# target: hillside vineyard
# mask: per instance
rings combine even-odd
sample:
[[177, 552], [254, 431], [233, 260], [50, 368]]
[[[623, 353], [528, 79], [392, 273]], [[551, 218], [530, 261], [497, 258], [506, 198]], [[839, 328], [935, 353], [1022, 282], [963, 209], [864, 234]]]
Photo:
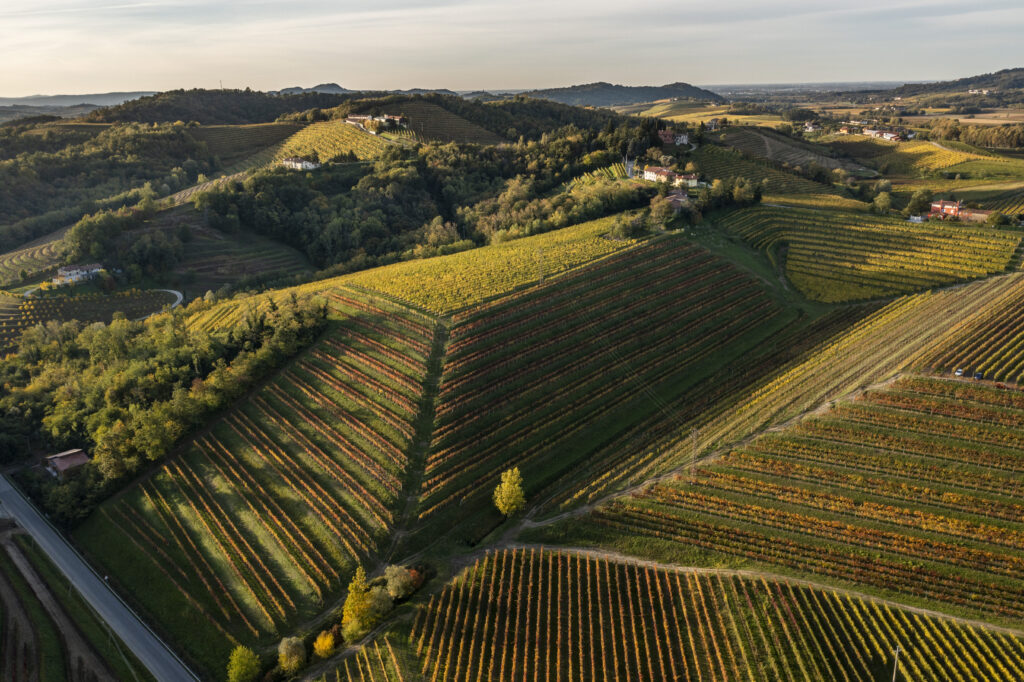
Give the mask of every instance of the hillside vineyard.
[[164, 91], [103, 108], [47, 109], [0, 124], [0, 466], [0, 677], [18, 681], [117, 679], [374, 682], [770, 681], [785, 680], [1010, 682], [1024, 679], [1024, 164], [1015, 113], [1024, 96], [1012, 73], [891, 91], [731, 89], [716, 93], [682, 83], [644, 88], [600, 83], [524, 93], [355, 92], [333, 84], [275, 92], [221, 89]]

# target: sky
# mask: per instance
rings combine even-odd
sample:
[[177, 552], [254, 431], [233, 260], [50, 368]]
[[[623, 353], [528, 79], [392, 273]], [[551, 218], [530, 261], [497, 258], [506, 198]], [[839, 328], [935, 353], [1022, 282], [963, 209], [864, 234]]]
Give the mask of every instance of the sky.
[[1024, 65], [1024, 3], [1020, 0], [854, 0], [512, 0], [222, 0], [3, 0], [0, 4], [0, 96], [220, 87], [268, 90], [333, 82], [352, 89], [450, 88], [454, 90], [542, 88], [598, 81], [635, 85], [682, 81], [697, 84], [944, 80]]

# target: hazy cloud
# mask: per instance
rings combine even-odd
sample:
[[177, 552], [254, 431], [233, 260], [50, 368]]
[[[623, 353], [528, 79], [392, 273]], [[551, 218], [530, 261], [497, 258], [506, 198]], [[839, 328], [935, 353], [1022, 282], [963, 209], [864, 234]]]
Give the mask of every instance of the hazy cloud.
[[1017, 42], [1024, 26], [1024, 9], [1018, 0], [984, 0], [970, 4], [937, 0], [865, 0], [844, 4], [812, 0], [725, 0], [714, 4], [658, 0], [628, 3], [606, 0], [398, 0], [382, 5], [344, 0], [264, 0], [116, 2], [96, 0], [5, 0], [0, 12], [0, 95], [185, 87], [248, 86], [265, 89], [329, 81], [356, 88], [449, 87], [455, 89], [550, 86], [601, 79], [633, 84], [684, 81], [702, 83], [946, 78], [1020, 65], [1022, 52]]

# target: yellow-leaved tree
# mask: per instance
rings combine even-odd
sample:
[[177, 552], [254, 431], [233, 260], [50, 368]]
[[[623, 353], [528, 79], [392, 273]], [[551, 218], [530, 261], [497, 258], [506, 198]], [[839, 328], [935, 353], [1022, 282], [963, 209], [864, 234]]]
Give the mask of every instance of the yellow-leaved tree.
[[505, 516], [509, 517], [525, 508], [525, 495], [523, 489], [523, 479], [517, 466], [502, 473], [501, 481], [495, 489], [493, 497], [496, 508]]

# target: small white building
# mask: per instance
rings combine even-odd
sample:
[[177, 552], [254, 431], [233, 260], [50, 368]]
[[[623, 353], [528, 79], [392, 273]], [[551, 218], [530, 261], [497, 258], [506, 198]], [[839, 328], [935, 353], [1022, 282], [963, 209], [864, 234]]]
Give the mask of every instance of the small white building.
[[297, 157], [289, 157], [281, 161], [282, 166], [291, 170], [305, 171], [314, 170], [321, 167], [321, 164]]
[[58, 269], [57, 274], [52, 280], [53, 284], [59, 286], [77, 283], [95, 278], [103, 268], [101, 264], [97, 263], [64, 266]]
[[675, 178], [673, 182], [673, 186], [678, 187], [682, 187], [682, 186], [694, 188], [699, 186], [699, 176], [693, 172], [688, 174], [676, 174]]
[[689, 137], [688, 133], [681, 133], [675, 135], [675, 144], [681, 146], [690, 144]]

